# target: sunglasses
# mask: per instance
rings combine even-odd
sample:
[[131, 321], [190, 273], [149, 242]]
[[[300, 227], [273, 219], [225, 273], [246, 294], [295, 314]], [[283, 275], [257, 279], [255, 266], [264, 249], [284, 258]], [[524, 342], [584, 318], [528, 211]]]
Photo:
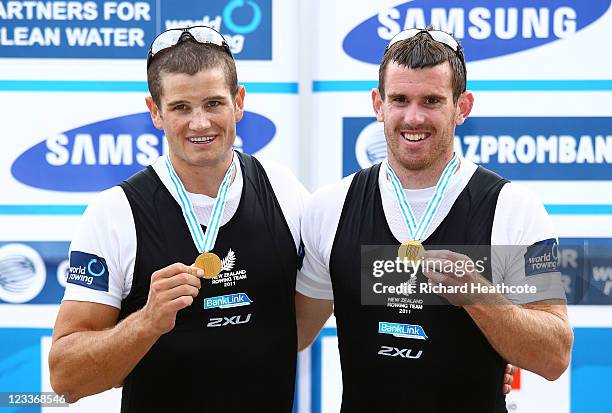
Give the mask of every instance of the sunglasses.
[[224, 37], [216, 30], [207, 26], [193, 26], [193, 27], [169, 29], [163, 32], [156, 37], [152, 43], [148, 53], [147, 62], [147, 69], [148, 69], [155, 55], [161, 51], [175, 46], [182, 41], [187, 40], [193, 40], [202, 44], [213, 44], [221, 47], [227, 52], [229, 56], [233, 58], [230, 48]]
[[393, 37], [385, 48], [384, 53], [386, 54], [390, 47], [394, 44], [400, 41], [409, 39], [423, 32], [427, 33], [434, 41], [444, 44], [453, 50], [459, 58], [463, 67], [464, 73], [466, 73], [465, 57], [464, 56], [463, 49], [457, 40], [450, 34], [440, 30], [430, 29], [420, 29], [415, 28], [411, 29], [407, 29], [400, 32]]

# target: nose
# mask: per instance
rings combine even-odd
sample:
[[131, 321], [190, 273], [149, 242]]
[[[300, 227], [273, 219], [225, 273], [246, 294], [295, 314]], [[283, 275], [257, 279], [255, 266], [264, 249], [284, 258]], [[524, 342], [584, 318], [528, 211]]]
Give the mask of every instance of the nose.
[[189, 129], [196, 131], [204, 130], [210, 127], [211, 124], [205, 111], [199, 108], [195, 108], [197, 109], [193, 110], [189, 125]]
[[404, 118], [404, 123], [413, 127], [417, 127], [423, 125], [425, 121], [425, 116], [423, 111], [421, 107], [415, 102], [410, 103], [405, 109]]

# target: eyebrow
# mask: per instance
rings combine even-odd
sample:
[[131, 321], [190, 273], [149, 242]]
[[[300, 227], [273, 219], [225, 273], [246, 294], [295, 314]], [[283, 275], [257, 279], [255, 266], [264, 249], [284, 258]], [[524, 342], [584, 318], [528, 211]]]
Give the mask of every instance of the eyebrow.
[[217, 100], [226, 101], [227, 99], [227, 97], [222, 95], [218, 95], [216, 96], [211, 96], [204, 99], [203, 101]]
[[446, 100], [447, 98], [446, 96], [434, 93], [432, 93], [427, 95], [423, 98], [427, 99], [430, 98], [435, 98], [441, 100]]
[[387, 98], [391, 98], [391, 99], [399, 97], [406, 97], [406, 95], [405, 94], [397, 93], [389, 93], [391, 94], [387, 94]]
[[[226, 96], [220, 95], [214, 95], [216, 96], [211, 96], [207, 97], [201, 101], [204, 102], [214, 100], [224, 101], [224, 102], [228, 100]], [[181, 99], [177, 100], [166, 103], [167, 106], [175, 106], [180, 104], [184, 104], [188, 105], [191, 103], [187, 100], [186, 100]]]
[[165, 104], [168, 106], [175, 106], [181, 104], [189, 104], [189, 102], [184, 100], [175, 100], [177, 101], [172, 101]]

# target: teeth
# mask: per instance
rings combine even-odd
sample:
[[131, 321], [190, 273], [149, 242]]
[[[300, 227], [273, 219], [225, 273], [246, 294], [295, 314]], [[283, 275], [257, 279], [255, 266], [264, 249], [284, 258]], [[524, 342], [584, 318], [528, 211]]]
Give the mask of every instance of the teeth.
[[215, 138], [213, 137], [192, 137], [194, 138], [189, 138], [190, 142], [195, 143], [207, 143], [213, 140]]
[[419, 141], [425, 139], [426, 135], [426, 134], [423, 133], [419, 134], [412, 134], [404, 132], [400, 135], [404, 138], [409, 141], [415, 141], [413, 142]]

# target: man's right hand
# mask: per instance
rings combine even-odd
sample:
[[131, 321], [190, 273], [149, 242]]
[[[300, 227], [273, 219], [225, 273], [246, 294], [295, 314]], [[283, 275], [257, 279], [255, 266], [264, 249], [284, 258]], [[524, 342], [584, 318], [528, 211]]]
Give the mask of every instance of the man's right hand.
[[165, 334], [173, 329], [175, 325], [177, 312], [191, 305], [194, 299], [198, 294], [201, 287], [201, 279], [204, 275], [204, 271], [198, 268], [185, 265], [181, 263], [175, 263], [171, 265], [154, 272], [152, 275], [147, 304], [141, 309], [143, 318], [150, 326], [151, 330], [161, 335]]

